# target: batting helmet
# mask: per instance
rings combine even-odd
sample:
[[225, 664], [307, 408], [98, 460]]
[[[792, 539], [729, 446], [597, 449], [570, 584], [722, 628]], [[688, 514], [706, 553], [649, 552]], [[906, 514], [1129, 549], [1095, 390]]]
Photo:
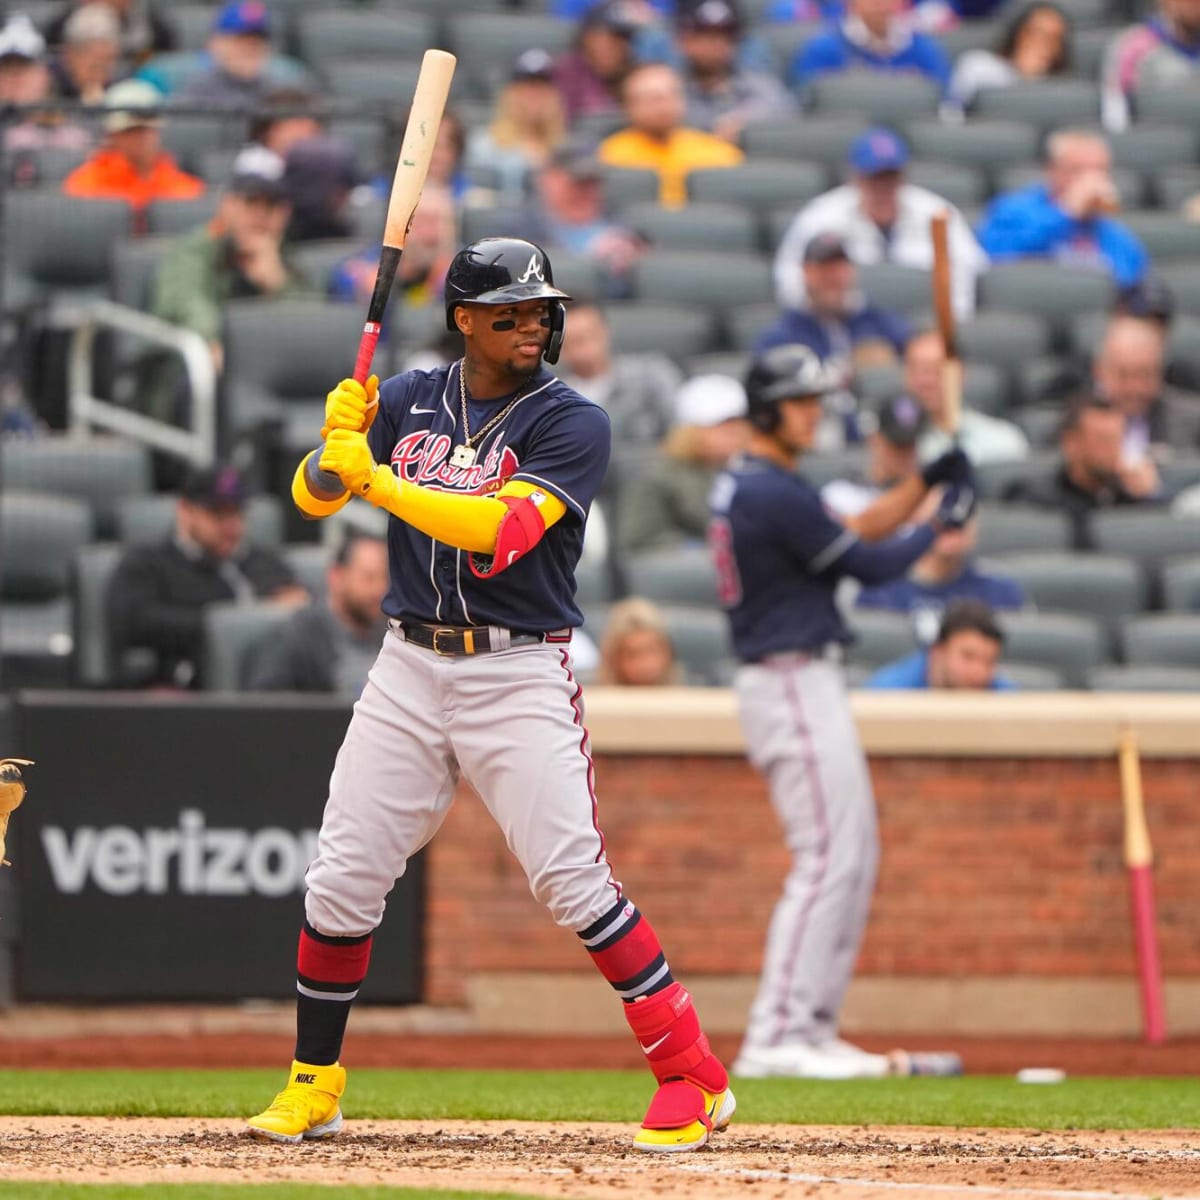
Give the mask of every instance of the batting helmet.
[[572, 299], [569, 295], [554, 286], [551, 264], [544, 250], [530, 241], [508, 237], [482, 238], [464, 247], [453, 259], [448, 270], [444, 294], [447, 330], [456, 331], [454, 311], [459, 304], [467, 302], [489, 305], [511, 304], [536, 299], [549, 299], [550, 338], [543, 356], [548, 363], [555, 363], [559, 358], [565, 325], [565, 308], [562, 301]]
[[756, 357], [751, 364], [745, 382], [749, 419], [755, 427], [766, 432], [772, 432], [779, 423], [778, 404], [782, 400], [822, 396], [838, 387], [837, 379], [812, 350], [798, 343], [774, 347]]

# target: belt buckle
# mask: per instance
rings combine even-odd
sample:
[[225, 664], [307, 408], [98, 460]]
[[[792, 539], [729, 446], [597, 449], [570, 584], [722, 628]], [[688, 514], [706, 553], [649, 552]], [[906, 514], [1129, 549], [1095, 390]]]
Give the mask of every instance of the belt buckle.
[[454, 636], [455, 630], [438, 627], [433, 629], [432, 634], [432, 648], [435, 654], [441, 656], [453, 656], [453, 651], [440, 649], [439, 638], [443, 636], [448, 637]]

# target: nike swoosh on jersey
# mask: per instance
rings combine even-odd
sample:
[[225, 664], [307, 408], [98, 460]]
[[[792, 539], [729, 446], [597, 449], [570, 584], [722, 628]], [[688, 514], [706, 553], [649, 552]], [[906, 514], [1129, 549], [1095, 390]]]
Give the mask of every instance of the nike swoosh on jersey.
[[414, 403], [410, 408], [410, 413], [413, 415], [430, 415], [436, 413], [437, 409], [435, 408], [423, 408], [419, 407]]
[[659, 1039], [648, 1046], [640, 1043], [642, 1049], [645, 1054], [648, 1055], [670, 1037], [670, 1031]]

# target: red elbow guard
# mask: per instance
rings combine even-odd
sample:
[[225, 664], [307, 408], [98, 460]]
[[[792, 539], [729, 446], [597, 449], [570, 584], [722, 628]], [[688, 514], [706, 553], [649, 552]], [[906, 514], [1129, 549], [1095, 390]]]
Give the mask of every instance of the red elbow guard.
[[497, 497], [509, 509], [498, 526], [496, 546], [492, 556], [474, 554], [468, 555], [471, 572], [480, 579], [494, 576], [511, 565], [535, 547], [544, 535], [546, 526], [538, 507], [545, 498], [545, 493], [537, 490], [526, 497], [501, 496]]

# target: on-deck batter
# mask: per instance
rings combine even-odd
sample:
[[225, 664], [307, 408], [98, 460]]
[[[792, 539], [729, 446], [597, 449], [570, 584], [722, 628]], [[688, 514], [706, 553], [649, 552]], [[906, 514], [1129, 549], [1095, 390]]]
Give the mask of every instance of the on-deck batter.
[[445, 819], [460, 773], [478, 793], [525, 871], [533, 895], [577, 936], [624, 1003], [625, 1015], [659, 1084], [633, 1144], [648, 1151], [693, 1150], [730, 1121], [735, 1105], [725, 1069], [711, 1052], [689, 994], [674, 979], [655, 933], [612, 875], [597, 817], [593, 767], [579, 688], [567, 656], [572, 628], [581, 624], [574, 583], [588, 509], [609, 463], [610, 433], [606, 412], [566, 386], [541, 364], [558, 359], [568, 295], [554, 287], [550, 263], [541, 248], [524, 240], [478, 240], [455, 256], [446, 279], [446, 324], [464, 337], [465, 357], [448, 368], [395, 376], [382, 384], [343, 381], [328, 399], [320, 468], [336, 473], [348, 490], [339, 500], [320, 501], [306, 488], [304, 460], [292, 482], [295, 502], [310, 517], [329, 515], [356, 493], [387, 512], [391, 586], [383, 605], [391, 624], [336, 759], [307, 893], [298, 953], [298, 1036], [288, 1085], [249, 1126], [259, 1136], [290, 1142], [337, 1133], [346, 1072], [338, 1062], [349, 1009], [367, 972], [372, 937], [394, 882]]
[[[872, 896], [878, 853], [875, 808], [868, 770], [850, 711], [841, 661], [850, 636], [834, 602], [836, 584], [846, 574], [870, 584], [899, 576], [928, 549], [937, 530], [963, 524], [973, 507], [969, 463], [959, 450], [951, 451], [885, 494], [859, 515], [841, 524], [827, 513], [816, 490], [795, 471], [797, 458], [812, 447], [822, 412], [821, 399], [838, 381], [807, 347], [791, 345], [769, 350], [751, 364], [746, 387], [753, 432], [749, 448], [714, 482], [709, 536], [740, 667], [735, 684], [750, 761], [764, 774], [794, 862], [770, 922], [760, 984], [733, 1074], [749, 1076], [792, 1075], [830, 1078], [881, 1075], [889, 1070], [886, 1056], [868, 1054], [837, 1037], [838, 1015], [854, 967]], [[931, 523], [888, 541], [935, 484], [950, 484]]]

